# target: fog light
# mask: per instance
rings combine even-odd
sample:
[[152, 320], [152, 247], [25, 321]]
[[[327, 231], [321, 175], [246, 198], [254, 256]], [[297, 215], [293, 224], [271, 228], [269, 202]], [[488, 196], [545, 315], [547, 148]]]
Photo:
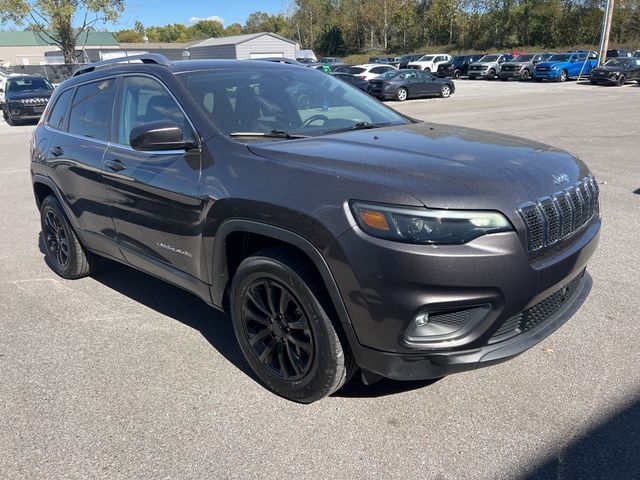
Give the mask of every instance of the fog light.
[[427, 313], [420, 313], [415, 317], [414, 321], [416, 325], [416, 326], [421, 327], [427, 325], [429, 321], [429, 314]]
[[11, 115], [18, 116], [16, 115], [20, 115], [20, 110], [18, 110], [12, 109], [11, 111]]
[[491, 304], [484, 304], [455, 310], [425, 312], [421, 312], [417, 314], [409, 325], [405, 333], [405, 340], [412, 343], [446, 342], [465, 335], [484, 319], [491, 309]]

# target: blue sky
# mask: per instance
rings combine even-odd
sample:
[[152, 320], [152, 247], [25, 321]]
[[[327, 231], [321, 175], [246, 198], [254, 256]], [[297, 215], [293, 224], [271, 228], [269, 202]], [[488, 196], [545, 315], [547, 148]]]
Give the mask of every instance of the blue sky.
[[136, 20], [140, 21], [146, 26], [156, 26], [176, 23], [191, 24], [195, 19], [217, 17], [223, 20], [224, 26], [233, 23], [239, 23], [244, 24], [248, 15], [255, 11], [263, 11], [272, 14], [285, 12], [289, 4], [289, 0], [181, 0], [127, 0], [125, 11], [116, 25], [107, 26], [116, 30], [133, 27]]

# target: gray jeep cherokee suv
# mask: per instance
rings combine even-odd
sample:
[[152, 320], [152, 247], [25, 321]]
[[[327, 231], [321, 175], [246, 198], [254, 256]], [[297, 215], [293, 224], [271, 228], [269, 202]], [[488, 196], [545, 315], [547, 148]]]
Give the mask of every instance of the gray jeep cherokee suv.
[[58, 87], [31, 139], [31, 171], [48, 263], [62, 277], [72, 279], [91, 274], [100, 256], [121, 262], [182, 287], [230, 315], [239, 345], [250, 366], [269, 389], [291, 400], [308, 403], [335, 392], [359, 370], [366, 384], [382, 377], [404, 380], [428, 379], [494, 364], [518, 355], [556, 330], [580, 307], [591, 287], [585, 268], [598, 243], [600, 224], [598, 185], [584, 163], [566, 152], [521, 138], [410, 120], [347, 84], [315, 70], [283, 64], [247, 61], [169, 61], [160, 55], [144, 55], [127, 64], [113, 60], [84, 67]]

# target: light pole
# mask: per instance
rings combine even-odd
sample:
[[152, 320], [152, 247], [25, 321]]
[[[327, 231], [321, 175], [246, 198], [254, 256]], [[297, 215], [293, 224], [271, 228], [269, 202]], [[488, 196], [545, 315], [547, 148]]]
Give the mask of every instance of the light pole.
[[606, 53], [608, 48], [614, 5], [614, 0], [607, 0], [604, 14], [602, 32], [600, 40], [599, 50], [598, 65], [601, 65], [606, 59]]

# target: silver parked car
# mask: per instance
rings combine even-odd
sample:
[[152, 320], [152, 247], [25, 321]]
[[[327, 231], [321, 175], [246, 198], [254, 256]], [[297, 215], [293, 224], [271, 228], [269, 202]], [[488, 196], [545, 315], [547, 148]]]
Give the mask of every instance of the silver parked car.
[[492, 80], [496, 78], [501, 69], [502, 64], [512, 60], [514, 55], [508, 54], [488, 54], [483, 57], [477, 62], [470, 65], [468, 71], [468, 77], [471, 81], [478, 77], [483, 77], [487, 79]]
[[541, 61], [547, 60], [552, 54], [548, 53], [528, 53], [518, 55], [512, 60], [502, 64], [498, 76], [501, 80], [506, 81], [510, 78], [518, 79], [524, 81], [529, 80], [536, 64]]

